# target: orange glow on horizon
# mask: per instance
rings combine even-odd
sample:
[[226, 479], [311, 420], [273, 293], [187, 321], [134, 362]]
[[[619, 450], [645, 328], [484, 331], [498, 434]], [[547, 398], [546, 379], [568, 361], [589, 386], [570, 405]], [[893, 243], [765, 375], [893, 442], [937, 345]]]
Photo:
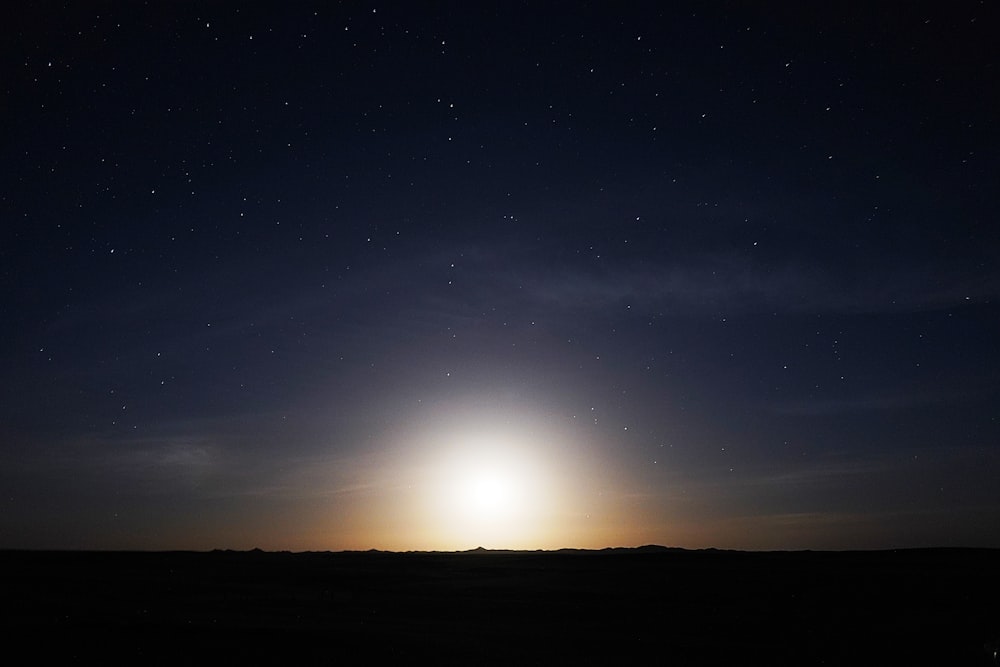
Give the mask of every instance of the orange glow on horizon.
[[554, 424], [552, 420], [525, 410], [517, 414], [517, 421], [488, 408], [463, 407], [402, 428], [358, 468], [357, 490], [339, 496], [323, 532], [336, 549], [361, 549], [458, 551], [472, 548], [519, 549], [598, 548], [632, 542], [628, 516], [619, 497], [623, 485], [615, 467], [601, 458], [599, 448], [571, 424]]

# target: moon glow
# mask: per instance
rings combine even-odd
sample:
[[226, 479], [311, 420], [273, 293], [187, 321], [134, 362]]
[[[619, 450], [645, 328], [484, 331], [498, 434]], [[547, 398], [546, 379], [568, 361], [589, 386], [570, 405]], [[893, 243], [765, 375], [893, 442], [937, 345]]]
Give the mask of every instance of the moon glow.
[[538, 543], [544, 533], [544, 526], [555, 510], [560, 486], [550, 457], [552, 444], [538, 433], [526, 433], [509, 425], [499, 426], [484, 421], [437, 433], [431, 445], [422, 447], [422, 515], [419, 520], [426, 532], [454, 548], [530, 546]]
[[522, 403], [493, 405], [471, 400], [463, 404], [428, 407], [420, 419], [404, 420], [392, 439], [396, 444], [389, 455], [371, 462], [372, 477], [361, 493], [380, 493], [382, 500], [370, 515], [364, 529], [388, 537], [378, 543], [380, 548], [399, 548], [400, 543], [411, 549], [457, 551], [480, 547], [495, 549], [543, 549], [569, 545], [582, 547], [601, 546], [623, 522], [613, 501], [617, 497], [613, 467], [597, 464], [596, 446], [570, 418], [561, 421]]

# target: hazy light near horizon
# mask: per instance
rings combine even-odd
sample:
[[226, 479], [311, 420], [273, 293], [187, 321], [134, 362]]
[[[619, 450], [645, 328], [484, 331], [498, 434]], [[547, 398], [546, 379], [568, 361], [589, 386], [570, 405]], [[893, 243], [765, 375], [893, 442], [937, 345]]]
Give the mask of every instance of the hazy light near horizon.
[[617, 486], [607, 466], [601, 466], [595, 446], [573, 428], [529, 409], [450, 407], [435, 413], [431, 418], [408, 425], [392, 436], [393, 443], [380, 452], [373, 485], [379, 489], [378, 500], [362, 509], [366, 540], [380, 548], [458, 550], [478, 547], [524, 549], [603, 545], [608, 538], [603, 533], [608, 524], [622, 524], [609, 503]]
[[538, 538], [544, 519], [552, 512], [555, 502], [553, 493], [559, 485], [538, 447], [529, 441], [520, 441], [512, 433], [471, 431], [454, 435], [453, 442], [429, 454], [430, 468], [426, 488], [426, 523], [428, 530], [446, 540], [486, 546], [500, 546]]

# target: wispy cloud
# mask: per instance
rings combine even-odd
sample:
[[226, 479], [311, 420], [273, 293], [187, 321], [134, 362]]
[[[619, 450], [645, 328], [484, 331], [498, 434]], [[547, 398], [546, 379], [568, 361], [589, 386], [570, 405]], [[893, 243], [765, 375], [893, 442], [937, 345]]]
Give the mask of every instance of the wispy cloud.
[[900, 395], [865, 395], [846, 398], [798, 399], [769, 403], [766, 408], [779, 415], [812, 417], [829, 416], [850, 413], [873, 412], [919, 408], [948, 404], [950, 397], [944, 394], [933, 396], [917, 394], [904, 394]]
[[912, 268], [869, 267], [852, 276], [834, 273], [821, 267], [790, 262], [776, 265], [754, 263], [731, 255], [717, 255], [670, 263], [630, 266], [623, 264], [588, 270], [577, 267], [553, 267], [537, 271], [524, 281], [532, 297], [549, 305], [575, 309], [625, 304], [642, 307], [668, 309], [676, 314], [766, 312], [842, 312], [846, 313], [895, 312], [913, 312], [958, 307], [972, 303], [992, 302], [1000, 293], [1000, 285], [995, 280], [970, 278], [960, 267], [943, 265]]

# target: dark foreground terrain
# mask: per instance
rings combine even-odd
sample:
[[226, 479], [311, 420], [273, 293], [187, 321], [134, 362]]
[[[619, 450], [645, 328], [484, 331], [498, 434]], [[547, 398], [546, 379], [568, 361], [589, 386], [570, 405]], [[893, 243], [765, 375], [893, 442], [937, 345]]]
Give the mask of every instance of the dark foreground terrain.
[[360, 662], [502, 664], [620, 664], [639, 660], [665, 664], [994, 664], [986, 645], [1000, 639], [1000, 552], [987, 550], [913, 550], [889, 552], [722, 552], [647, 549], [586, 552], [342, 553], [186, 552], [154, 553], [96, 552], [1, 552], [4, 627], [8, 654], [18, 645], [29, 648], [30, 661], [101, 659], [139, 664], [185, 662], [351, 664]]

